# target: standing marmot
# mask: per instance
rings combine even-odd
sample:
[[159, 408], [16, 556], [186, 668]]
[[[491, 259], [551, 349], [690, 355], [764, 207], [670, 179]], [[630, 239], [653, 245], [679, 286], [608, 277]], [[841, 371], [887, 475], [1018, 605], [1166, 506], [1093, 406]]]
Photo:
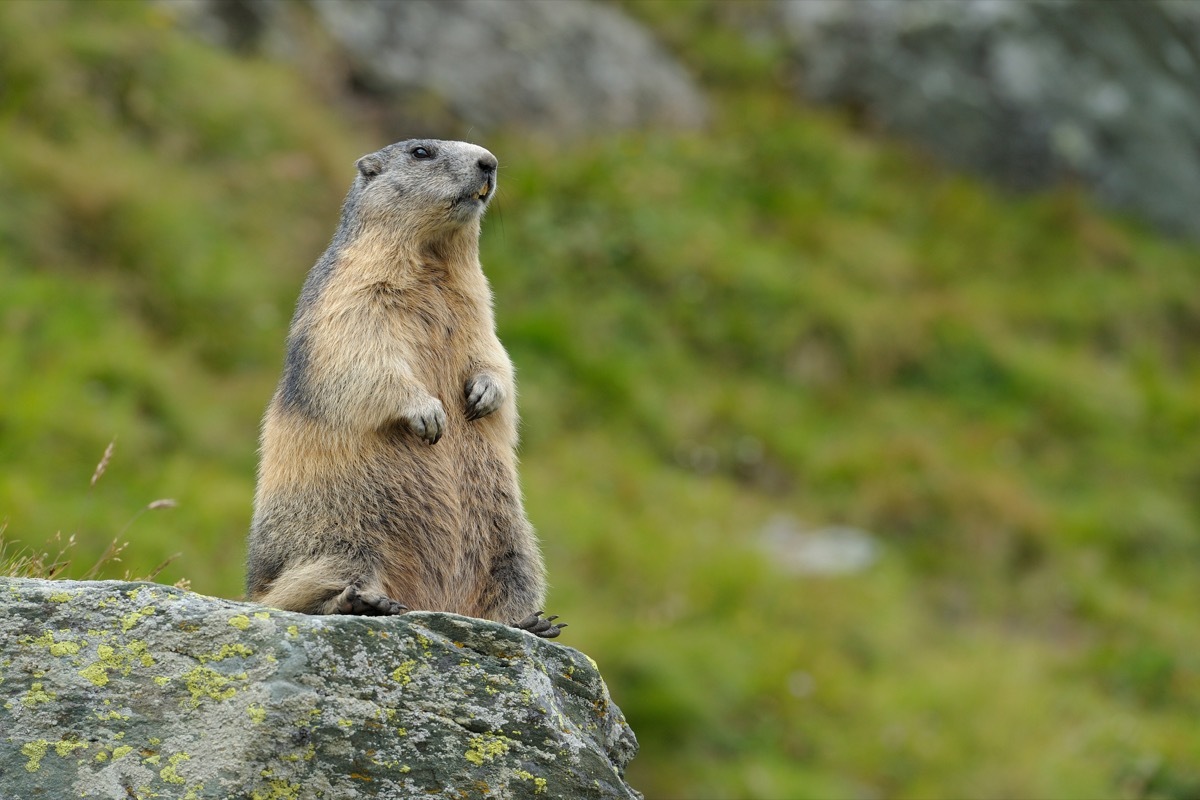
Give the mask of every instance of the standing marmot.
[[249, 541], [247, 588], [250, 599], [275, 607], [309, 613], [397, 614], [409, 608], [446, 611], [511, 623], [545, 637], [557, 636], [562, 625], [539, 617], [545, 593], [544, 570], [534, 533], [524, 514], [515, 465], [517, 426], [512, 364], [494, 332], [491, 293], [478, 258], [479, 221], [496, 187], [497, 159], [485, 149], [463, 142], [415, 140], [394, 144], [361, 158], [333, 240], [306, 280], [289, 332], [284, 374], [264, 419], [255, 509]]

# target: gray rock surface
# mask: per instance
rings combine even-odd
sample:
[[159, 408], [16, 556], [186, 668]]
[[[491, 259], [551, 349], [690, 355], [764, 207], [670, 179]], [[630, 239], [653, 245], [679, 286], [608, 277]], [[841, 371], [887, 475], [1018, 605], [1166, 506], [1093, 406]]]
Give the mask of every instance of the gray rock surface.
[[332, 68], [345, 64], [352, 84], [384, 111], [384, 118], [413, 125], [438, 121], [442, 114], [483, 131], [503, 126], [534, 130], [548, 136], [576, 136], [655, 126], [692, 128], [703, 125], [708, 117], [707, 100], [688, 74], [644, 28], [613, 5], [584, 0], [309, 0], [304, 4], [263, 0], [178, 0], [163, 4], [182, 24], [227, 45], [246, 50], [261, 49], [296, 60], [319, 58], [305, 38], [305, 18], [314, 20], [338, 56], [326, 62]]
[[636, 740], [590, 659], [577, 651], [501, 625], [442, 613], [416, 612], [397, 618], [315, 617], [211, 598], [154, 583], [0, 580], [0, 799], [167, 798], [640, 798], [621, 777], [637, 750]]
[[1177, 0], [775, 0], [797, 59], [800, 88], [808, 99], [848, 106], [885, 130], [911, 138], [942, 159], [986, 174], [1014, 188], [1037, 188], [1065, 179], [1086, 183], [1103, 203], [1141, 216], [1169, 230], [1200, 237], [1200, 41], [1200, 2]]

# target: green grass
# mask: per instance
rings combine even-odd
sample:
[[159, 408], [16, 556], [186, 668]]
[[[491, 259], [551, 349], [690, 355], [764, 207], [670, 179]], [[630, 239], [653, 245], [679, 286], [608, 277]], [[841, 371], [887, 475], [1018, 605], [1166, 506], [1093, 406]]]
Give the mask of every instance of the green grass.
[[[799, 109], [773, 82], [773, 53], [740, 45], [701, 2], [668, 16], [659, 4], [632, 3], [690, 63], [713, 92], [714, 126], [700, 134], [633, 134], [564, 146], [499, 134], [482, 141], [501, 158], [500, 192], [484, 226], [483, 259], [496, 293], [499, 328], [519, 370], [523, 424], [522, 472], [530, 515], [541, 533], [552, 579], [551, 610], [571, 620], [566, 642], [595, 657], [643, 743], [629, 778], [651, 798], [934, 797], [1191, 797], [1197, 795], [1200, 558], [1200, 251], [1098, 213], [1073, 191], [1007, 198], [903, 148], [860, 135], [836, 116]], [[158, 578], [224, 597], [240, 595], [259, 417], [278, 376], [287, 321], [304, 275], [332, 231], [355, 158], [381, 144], [298, 76], [275, 64], [227, 55], [175, 33], [157, 11], [137, 4], [0, 5], [0, 243], [0, 513], [7, 539], [35, 548], [59, 530], [78, 539], [68, 575], [81, 576], [119, 533], [130, 541], [119, 568], [143, 575], [176, 551], [183, 555]], [[880, 562], [858, 575], [822, 578], [787, 575], [761, 554], [758, 533], [778, 513], [820, 525], [857, 524], [880, 537]], [[114, 458], [93, 488], [92, 469], [115, 435]], [[138, 515], [158, 497], [179, 506]]]

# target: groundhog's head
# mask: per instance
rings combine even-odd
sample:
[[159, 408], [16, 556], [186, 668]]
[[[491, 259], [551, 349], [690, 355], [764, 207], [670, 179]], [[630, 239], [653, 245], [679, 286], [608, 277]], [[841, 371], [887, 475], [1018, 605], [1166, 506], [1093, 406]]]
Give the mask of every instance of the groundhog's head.
[[402, 226], [419, 235], [435, 234], [479, 219], [495, 192], [497, 184], [497, 159], [486, 149], [466, 142], [420, 139], [395, 143], [359, 159], [356, 165], [359, 173], [351, 193], [355, 214], [360, 221]]

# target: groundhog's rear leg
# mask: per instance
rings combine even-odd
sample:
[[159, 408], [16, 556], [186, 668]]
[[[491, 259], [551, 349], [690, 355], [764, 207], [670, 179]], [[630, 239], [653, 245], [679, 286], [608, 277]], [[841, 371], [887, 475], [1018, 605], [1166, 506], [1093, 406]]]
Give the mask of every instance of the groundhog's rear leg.
[[[468, 613], [487, 619], [503, 622], [521, 630], [525, 630], [543, 638], [556, 638], [567, 624], [554, 622], [558, 616], [543, 617], [544, 611], [529, 611], [541, 607], [545, 596], [545, 584], [542, 563], [534, 548], [532, 534], [525, 524], [507, 528], [512, 538], [508, 545], [493, 556], [490, 567], [480, 582], [478, 593], [470, 604]], [[502, 520], [494, 529], [503, 532], [506, 528]]]
[[366, 615], [399, 615], [407, 611], [408, 607], [380, 593], [363, 592], [356, 586], [352, 584], [347, 586], [333, 601], [335, 610], [327, 613]]
[[544, 611], [537, 611], [523, 619], [512, 623], [513, 627], [531, 632], [542, 638], [556, 638], [563, 628], [567, 627], [568, 623], [554, 624], [554, 620], [558, 619], [558, 615], [552, 615], [548, 617], [543, 617]]
[[377, 581], [348, 573], [333, 559], [321, 559], [304, 565], [287, 568], [272, 581], [263, 593], [252, 593], [251, 600], [279, 609], [314, 614], [398, 615], [408, 611], [407, 607], [386, 595]]

